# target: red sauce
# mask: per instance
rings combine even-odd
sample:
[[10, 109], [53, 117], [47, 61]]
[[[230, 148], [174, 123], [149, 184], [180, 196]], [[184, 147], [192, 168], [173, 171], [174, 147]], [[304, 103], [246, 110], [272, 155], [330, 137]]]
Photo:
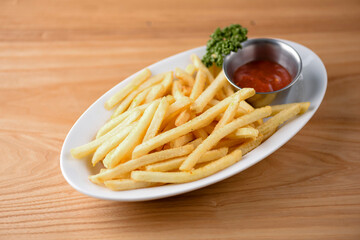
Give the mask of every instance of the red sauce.
[[254, 88], [256, 92], [270, 92], [278, 90], [283, 88], [291, 83], [292, 79], [288, 71], [283, 67], [279, 64], [271, 61], [258, 60], [260, 61], [253, 61], [241, 66], [235, 71], [234, 78], [234, 83], [242, 88]]

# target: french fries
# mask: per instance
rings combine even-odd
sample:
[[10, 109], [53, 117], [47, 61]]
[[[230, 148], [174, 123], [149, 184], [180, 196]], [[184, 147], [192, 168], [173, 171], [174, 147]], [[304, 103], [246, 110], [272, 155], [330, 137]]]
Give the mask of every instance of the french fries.
[[259, 130], [251, 127], [242, 127], [244, 128], [240, 128], [234, 132], [230, 135], [226, 136], [229, 138], [234, 139], [236, 139], [252, 138], [255, 139], [259, 134]]
[[209, 83], [213, 82], [214, 80], [214, 78], [212, 74], [207, 67], [203, 64], [198, 56], [194, 54], [192, 54], [191, 57], [191, 59], [193, 63], [197, 70], [201, 70], [200, 69], [204, 71], [207, 76], [207, 79]]
[[166, 90], [162, 84], [158, 84], [158, 85], [153, 86], [146, 97], [145, 102], [147, 103], [151, 102], [156, 99], [163, 96], [165, 94]]
[[143, 139], [143, 141], [145, 141], [154, 137], [158, 134], [160, 127], [164, 119], [169, 106], [169, 104], [166, 98], [162, 98], [156, 111], [148, 129], [147, 130], [145, 135]]
[[119, 191], [135, 189], [150, 187], [152, 187], [160, 184], [158, 184], [150, 182], [141, 182], [130, 179], [119, 179], [117, 180], [109, 180], [104, 182], [105, 186], [110, 189], [114, 191]]
[[[179, 157], [181, 158], [177, 158], [157, 163], [148, 165], [146, 166], [146, 170], [149, 171], [156, 171], [163, 172], [175, 170], [179, 168], [182, 163], [186, 158], [187, 157]], [[202, 156], [198, 162], [199, 163], [209, 162], [220, 158], [226, 155], [228, 151], [228, 148], [224, 147], [219, 149], [213, 150], [207, 152]]]
[[128, 109], [129, 109], [129, 110], [134, 108], [140, 105], [145, 101], [147, 96], [151, 89], [149, 88], [150, 89], [146, 89], [137, 95], [134, 99], [130, 105]]
[[201, 128], [202, 129], [197, 129], [193, 131], [194, 135], [198, 138], [203, 139], [203, 140], [207, 138], [208, 136], [207, 132], [203, 129]]
[[191, 144], [182, 147], [165, 150], [160, 151], [150, 154], [144, 156], [139, 158], [130, 160], [126, 162], [104, 172], [90, 177], [90, 180], [94, 181], [94, 180], [98, 181], [101, 180], [103, 181], [115, 178], [141, 167], [157, 162], [176, 157], [182, 156], [188, 154], [194, 150], [194, 146]]
[[240, 100], [240, 95], [235, 95], [235, 96], [222, 117], [216, 126], [214, 130], [216, 130], [222, 127], [231, 121], [232, 121], [236, 113], [241, 99]]
[[130, 156], [132, 151], [135, 147], [135, 146], [141, 142], [151, 121], [159, 103], [159, 101], [154, 101], [145, 111], [143, 115], [137, 124], [127, 137], [117, 147], [111, 158], [107, 161], [103, 162], [105, 166], [109, 168], [113, 168], [125, 159]]
[[193, 140], [194, 138], [192, 133], [187, 133], [189, 134], [185, 134], [185, 135], [178, 138], [170, 142], [170, 148], [173, 148], [182, 146]]
[[[155, 137], [137, 146], [134, 150], [132, 154], [133, 158], [139, 157], [146, 154], [152, 150], [164, 144], [181, 136], [205, 126], [211, 122], [216, 116], [225, 110], [232, 100], [233, 96], [230, 96], [219, 103], [202, 114], [186, 123], [178, 127], [174, 128]], [[234, 95], [239, 94], [243, 97], [246, 98], [253, 95], [255, 93], [254, 89], [243, 88]]]
[[124, 113], [112, 119], [101, 127], [97, 133], [96, 138], [98, 138], [102, 136], [108, 132], [121, 123], [124, 122], [123, 125], [125, 125], [133, 121], [132, 118], [137, 119], [142, 113], [145, 109], [145, 108], [149, 106], [151, 104], [145, 104]]
[[288, 104], [276, 105], [272, 106], [272, 115], [270, 116], [273, 116], [277, 114], [281, 111], [292, 106], [299, 105], [300, 109], [299, 115], [305, 113], [308, 109], [310, 105], [310, 102], [301, 102], [299, 103], [292, 103]]
[[185, 96], [182, 91], [182, 86], [180, 82], [180, 81], [175, 80], [177, 81], [175, 81], [173, 82], [172, 89], [172, 94], [176, 100], [178, 100], [184, 97]]
[[221, 158], [191, 172], [161, 172], [139, 171], [133, 171], [131, 174], [131, 178], [137, 181], [151, 182], [168, 183], [181, 183], [193, 181], [200, 179], [215, 173], [233, 164], [241, 159], [242, 154], [241, 150], [236, 150], [231, 153]]
[[104, 143], [99, 146], [93, 155], [92, 162], [93, 166], [94, 166], [100, 161], [112, 150], [117, 146], [127, 137], [130, 132], [130, 131], [135, 127], [130, 125], [122, 130], [121, 132], [105, 141]]
[[194, 82], [194, 80], [192, 76], [185, 71], [179, 68], [175, 68], [175, 75], [178, 79], [182, 80], [185, 84], [189, 86], [193, 86]]
[[127, 126], [119, 125], [104, 135], [88, 143], [78, 147], [71, 149], [71, 155], [75, 158], [79, 159], [87, 156], [95, 152], [97, 148], [107, 140], [121, 132]]
[[187, 109], [185, 110], [179, 114], [175, 121], [175, 126], [179, 126], [185, 123], [191, 118], [191, 114], [189, 109]]
[[109, 99], [105, 104], [105, 108], [109, 110], [113, 108], [116, 104], [123, 100], [131, 91], [135, 89], [145, 81], [151, 76], [151, 71], [148, 69], [146, 69], [141, 72], [127, 85]]
[[186, 68], [185, 69], [185, 70], [188, 74], [192, 76], [196, 71], [196, 69], [194, 65], [192, 64], [188, 64]]
[[209, 102], [224, 85], [225, 84], [227, 80], [223, 71], [221, 71], [216, 78], [205, 90], [196, 100], [191, 107], [191, 109], [198, 113], [202, 112], [204, 108]]
[[82, 158], [92, 154], [91, 160], [93, 165], [101, 163], [104, 167], [98, 173], [89, 177], [90, 181], [115, 191], [152, 187], [170, 183], [183, 183], [200, 179], [222, 170], [239, 161], [243, 156], [257, 147], [274, 133], [280, 125], [297, 115], [306, 112], [310, 105], [309, 102], [288, 104], [255, 108], [246, 101], [250, 98], [251, 103], [256, 107], [272, 100], [273, 96], [266, 96], [262, 99], [252, 88], [244, 88], [236, 92], [227, 81], [221, 68], [213, 66], [209, 69], [205, 67], [198, 56], [191, 55], [192, 62], [184, 70], [177, 68], [172, 71], [152, 76], [150, 70], [146, 69], [141, 72], [126, 86], [109, 99], [105, 104], [105, 109], [112, 109], [117, 105], [111, 119], [99, 129], [94, 140], [81, 146], [71, 149], [71, 153], [74, 158]]
[[227, 97], [233, 95], [231, 94], [235, 94], [234, 93], [233, 87], [229, 84], [231, 83], [226, 82], [228, 83], [225, 83], [224, 87], [224, 91]]
[[268, 106], [263, 108], [257, 109], [252, 112], [237, 119], [226, 125], [220, 129], [214, 131], [195, 149], [182, 164], [179, 169], [183, 171], [189, 171], [193, 168], [204, 153], [209, 150], [219, 142], [223, 138], [227, 135], [239, 128], [255, 121], [261, 118], [265, 118], [271, 114], [271, 107]]
[[269, 137], [276, 131], [277, 127], [281, 125], [284, 122], [295, 116], [299, 113], [300, 113], [300, 106], [301, 105], [297, 104], [296, 105], [292, 105], [285, 109], [281, 111], [271, 118], [266, 122], [258, 127], [259, 133], [264, 136], [263, 137], [265, 141], [268, 137]]

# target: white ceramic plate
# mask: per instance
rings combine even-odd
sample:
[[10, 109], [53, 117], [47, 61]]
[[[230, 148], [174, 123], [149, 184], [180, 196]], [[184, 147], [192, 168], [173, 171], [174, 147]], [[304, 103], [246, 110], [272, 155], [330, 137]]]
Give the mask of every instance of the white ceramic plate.
[[[304, 101], [311, 101], [311, 106], [309, 111], [284, 125], [271, 137], [257, 148], [245, 155], [241, 161], [213, 175], [197, 181], [181, 184], [174, 184], [157, 187], [124, 191], [112, 191], [104, 187], [99, 186], [92, 183], [88, 180], [88, 176], [99, 172], [99, 167], [95, 168], [91, 167], [89, 159], [76, 160], [71, 157], [70, 153], [70, 149], [88, 142], [92, 140], [100, 126], [102, 126], [112, 113], [104, 109], [104, 104], [106, 100], [130, 81], [135, 74], [131, 76], [114, 87], [106, 93], [88, 108], [72, 127], [65, 140], [61, 151], [60, 162], [62, 173], [69, 184], [81, 193], [97, 198], [110, 200], [123, 201], [142, 201], [163, 198], [180, 194], [198, 189], [215, 183], [232, 176], [244, 170], [257, 163], [275, 151], [292, 138], [310, 119], [316, 111], [321, 103], [325, 93], [327, 85], [327, 75], [325, 67], [319, 57], [309, 49], [299, 44], [293, 42], [282, 40], [296, 49], [302, 58], [303, 66], [303, 78], [287, 92], [279, 94], [274, 104]], [[205, 52], [205, 47], [201, 47], [183, 52], [156, 63], [148, 67], [154, 74], [172, 70], [176, 67], [185, 68], [190, 62], [190, 55], [194, 53], [201, 57]]]

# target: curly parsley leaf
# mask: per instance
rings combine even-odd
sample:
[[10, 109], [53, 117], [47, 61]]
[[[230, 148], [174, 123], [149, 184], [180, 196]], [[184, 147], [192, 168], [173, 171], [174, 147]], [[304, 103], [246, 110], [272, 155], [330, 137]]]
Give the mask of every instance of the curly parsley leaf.
[[211, 65], [215, 64], [220, 67], [222, 66], [224, 57], [229, 54], [233, 51], [236, 52], [241, 47], [241, 42], [247, 40], [247, 29], [238, 24], [233, 24], [223, 29], [217, 28], [214, 33], [210, 36], [211, 38], [207, 43], [206, 51], [207, 51], [202, 60], [203, 63], [208, 67], [213, 66]]

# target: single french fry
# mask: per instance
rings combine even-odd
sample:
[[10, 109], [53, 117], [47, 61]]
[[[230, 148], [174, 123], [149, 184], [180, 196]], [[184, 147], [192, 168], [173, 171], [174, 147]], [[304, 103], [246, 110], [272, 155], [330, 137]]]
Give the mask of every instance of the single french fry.
[[167, 95], [166, 98], [169, 104], [171, 104], [175, 102], [176, 101], [174, 97], [171, 95]]
[[185, 123], [189, 120], [190, 120], [191, 116], [190, 111], [189, 109], [186, 109], [180, 113], [177, 117], [175, 121], [175, 126], [179, 126]]
[[196, 138], [200, 138], [204, 140], [208, 137], [208, 133], [202, 128], [198, 129], [197, 129], [193, 131], [193, 135], [194, 134]]
[[272, 108], [272, 116], [276, 115], [276, 114], [285, 109], [291, 106], [298, 105], [299, 105], [300, 109], [299, 115], [305, 113], [308, 109], [310, 105], [310, 102], [299, 102], [301, 103], [296, 103], [284, 104], [271, 106]]
[[240, 138], [254, 138], [258, 137], [259, 133], [259, 131], [257, 129], [249, 127], [243, 127], [245, 128], [241, 128], [235, 131], [235, 136], [239, 137]]
[[236, 116], [237, 117], [238, 117], [251, 112], [254, 111], [254, 108], [244, 100], [242, 101], [240, 101]]
[[[173, 159], [165, 161], [164, 161], [149, 165], [146, 166], [146, 170], [149, 171], [155, 171], [162, 172], [171, 171], [179, 168], [181, 164], [186, 158], [187, 157], [180, 157], [178, 158]], [[209, 162], [215, 160], [216, 160], [224, 156], [228, 153], [228, 148], [224, 147], [219, 149], [213, 150], [207, 152], [202, 156], [198, 162], [199, 163]]]
[[107, 162], [104, 158], [103, 164], [108, 168], [113, 168], [123, 161], [127, 158], [130, 157], [132, 152], [137, 145], [142, 142], [144, 136], [148, 127], [149, 126], [157, 108], [159, 104], [160, 100], [157, 100], [152, 103], [145, 111], [138, 123], [126, 138], [117, 147], [111, 158]]
[[170, 88], [171, 89], [173, 81], [173, 73], [172, 71], [165, 73], [164, 79], [161, 83], [165, 90], [165, 93], [169, 92]]
[[[131, 175], [130, 171], [129, 173], [123, 174], [124, 175], [119, 175], [115, 178], [112, 180], [117, 180], [130, 179]], [[104, 185], [104, 181], [103, 181], [96, 179], [91, 179], [91, 175], [89, 178], [90, 181], [94, 183], [102, 186]], [[101, 168], [100, 173], [103, 173], [107, 171], [109, 169], [102, 169]]]
[[169, 149], [156, 152], [143, 156], [139, 158], [130, 160], [124, 163], [120, 164], [113, 168], [107, 170], [106, 172], [97, 174], [89, 177], [91, 181], [98, 181], [102, 182], [108, 180], [110, 180], [127, 173], [144, 166], [151, 164], [169, 159], [186, 155], [193, 151], [194, 147], [192, 144], [190, 144], [177, 148]]
[[126, 126], [119, 125], [104, 135], [90, 142], [72, 149], [70, 150], [71, 154], [74, 158], [79, 159], [91, 154], [95, 152], [98, 147], [108, 139], [114, 136], [125, 128]]
[[158, 134], [160, 127], [164, 119], [169, 106], [169, 104], [165, 97], [163, 98], [162, 98], [158, 107], [150, 124], [149, 128], [148, 128], [143, 140], [144, 141], [146, 141], [154, 137]]
[[[116, 149], [115, 147], [114, 149], [113, 149], [107, 154], [103, 160], [103, 163], [105, 161], [106, 162], [110, 161], [111, 158], [113, 158], [113, 155]], [[105, 165], [106, 169], [109, 169], [106, 167]]]
[[191, 172], [161, 172], [139, 171], [133, 171], [131, 174], [131, 178], [137, 181], [153, 182], [170, 183], [178, 183], [189, 182], [197, 180], [206, 177], [222, 170], [230, 166], [235, 163], [241, 159], [242, 154], [241, 150], [237, 149], [229, 154], [200, 168], [196, 169]]
[[189, 86], [193, 86], [194, 82], [194, 78], [189, 74], [185, 71], [179, 68], [175, 68], [175, 77], [176, 77], [182, 81], [187, 85]]
[[170, 148], [174, 148], [182, 146], [188, 143], [194, 139], [194, 137], [192, 133], [189, 133], [185, 134], [185, 135], [178, 138], [170, 142]]
[[225, 75], [223, 71], [221, 71], [214, 81], [209, 85], [195, 101], [192, 105], [191, 108], [193, 110], [197, 113], [198, 113], [202, 112], [205, 107], [209, 102], [223, 86], [226, 82], [227, 81]]
[[233, 133], [229, 134], [227, 137], [227, 138], [234, 139], [251, 138], [255, 138], [258, 137], [259, 133], [260, 132], [256, 129], [249, 127], [242, 127], [244, 128], [240, 128]]
[[205, 87], [206, 79], [207, 78], [206, 75], [203, 70], [200, 69], [197, 73], [196, 75], [195, 82], [193, 86], [192, 90], [190, 94], [190, 99], [195, 100], [200, 96], [203, 91]]
[[271, 107], [267, 107], [259, 108], [248, 114], [234, 120], [221, 128], [216, 130], [198, 146], [188, 157], [183, 163], [180, 168], [180, 170], [185, 171], [189, 171], [195, 166], [197, 162], [204, 153], [209, 150], [219, 142], [223, 138], [231, 133], [237, 129], [241, 127], [251, 123], [259, 119], [269, 116], [271, 113]]
[[176, 80], [178, 81], [174, 81], [172, 87], [172, 94], [176, 100], [178, 100], [184, 97], [185, 96], [182, 92], [182, 86], [180, 82], [181, 81]]
[[251, 124], [253, 126], [250, 126], [256, 128], [264, 123], [263, 120], [264, 119], [260, 119]]
[[146, 97], [145, 102], [146, 103], [152, 102], [154, 100], [164, 96], [166, 91], [165, 87], [161, 84], [159, 84], [154, 86], [153, 86]]
[[190, 144], [195, 148], [200, 145], [203, 140], [202, 138], [198, 138], [189, 143]]
[[213, 106], [214, 106], [221, 101], [215, 99], [211, 99], [208, 104], [208, 105]]
[[150, 187], [156, 186], [160, 184], [148, 182], [141, 182], [130, 179], [120, 179], [118, 180], [109, 180], [104, 182], [105, 186], [110, 189], [114, 191], [119, 191], [135, 189]]
[[207, 79], [209, 82], [210, 83], [214, 81], [214, 77], [213, 76], [206, 66], [203, 64], [198, 56], [194, 54], [192, 54], [191, 57], [191, 59], [194, 65], [197, 69], [198, 70], [200, 69], [204, 71], [204, 72], [207, 76]]
[[126, 97], [129, 93], [135, 89], [145, 81], [151, 76], [151, 71], [148, 69], [144, 69], [144, 70], [140, 72], [137, 76], [135, 76], [133, 80], [118, 92], [109, 99], [107, 100], [105, 104], [105, 108], [108, 110], [112, 109], [112, 108]]
[[242, 152], [243, 156], [254, 149], [262, 143], [263, 137], [264, 136], [260, 135], [254, 139], [249, 140], [242, 144], [237, 148], [240, 149]]
[[220, 120], [217, 125], [216, 125], [214, 130], [216, 130], [222, 127], [233, 120], [238, 108], [240, 100], [240, 95], [235, 95], [232, 102], [229, 105], [227, 109]]
[[238, 147], [246, 141], [246, 139], [229, 139], [223, 138], [225, 139], [221, 139], [215, 146], [214, 149], [216, 149], [226, 147], [230, 148], [233, 147]]
[[144, 103], [145, 99], [149, 92], [150, 92], [151, 88], [144, 90], [135, 97], [129, 107], [128, 110], [130, 110]]
[[227, 98], [220, 102], [216, 105], [200, 115], [194, 118], [188, 122], [180, 126], [163, 133], [139, 145], [134, 149], [133, 154], [133, 159], [144, 155], [148, 153], [152, 150], [158, 147], [163, 145], [168, 142], [188, 133], [203, 127], [207, 125], [212, 122], [217, 115], [221, 113], [225, 110], [232, 100], [233, 96], [239, 93], [242, 97], [242, 100], [247, 98], [251, 96], [255, 93], [254, 89], [244, 88], [239, 91], [233, 95]]
[[281, 111], [277, 114], [261, 125], [256, 129], [258, 129], [260, 134], [263, 135], [263, 140], [265, 140], [269, 137], [270, 137], [273, 132], [284, 122], [297, 115], [300, 111], [300, 105], [296, 104], [298, 105], [293, 105]]
[[125, 127], [123, 130], [114, 136], [105, 141], [105, 142], [98, 147], [94, 154], [92, 158], [92, 162], [93, 166], [94, 166], [106, 156], [111, 150], [115, 148], [127, 137], [129, 133], [133, 128], [135, 126], [132, 125]]
[[219, 89], [218, 90], [215, 95], [216, 99], [220, 100], [220, 101], [226, 98], [227, 97], [223, 90], [223, 87]]
[[190, 75], [193, 76], [196, 71], [196, 69], [194, 65], [192, 64], [188, 64], [186, 68], [185, 67], [185, 71]]

